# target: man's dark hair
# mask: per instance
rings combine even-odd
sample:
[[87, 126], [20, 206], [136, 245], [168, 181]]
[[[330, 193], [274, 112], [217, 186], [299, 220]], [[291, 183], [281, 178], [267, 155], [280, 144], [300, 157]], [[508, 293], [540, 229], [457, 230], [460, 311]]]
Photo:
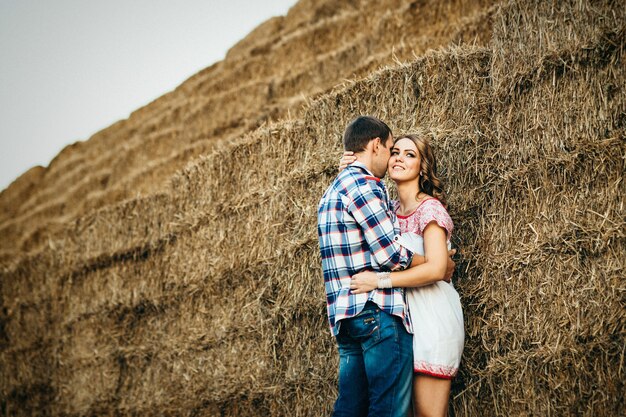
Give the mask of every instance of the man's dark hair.
[[371, 116], [359, 116], [348, 124], [345, 130], [343, 140], [344, 148], [346, 151], [359, 152], [363, 151], [369, 142], [377, 137], [381, 139], [382, 144], [385, 145], [387, 140], [392, 133], [390, 128], [383, 121]]

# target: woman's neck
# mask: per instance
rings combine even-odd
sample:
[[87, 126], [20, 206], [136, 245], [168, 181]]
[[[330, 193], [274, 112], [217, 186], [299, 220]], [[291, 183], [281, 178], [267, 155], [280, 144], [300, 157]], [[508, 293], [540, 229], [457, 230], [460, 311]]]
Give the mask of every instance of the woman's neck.
[[417, 181], [407, 181], [405, 182], [397, 183], [396, 186], [400, 205], [399, 210], [400, 213], [407, 214], [411, 213], [417, 206], [419, 204], [416, 198], [419, 192], [419, 186]]

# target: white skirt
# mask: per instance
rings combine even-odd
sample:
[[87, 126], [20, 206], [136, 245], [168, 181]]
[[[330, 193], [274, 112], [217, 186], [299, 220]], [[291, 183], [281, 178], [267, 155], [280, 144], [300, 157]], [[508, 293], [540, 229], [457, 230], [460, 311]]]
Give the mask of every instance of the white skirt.
[[[414, 372], [420, 373], [446, 379], [451, 379], [457, 374], [464, 346], [464, 328], [462, 308], [459, 295], [451, 283], [443, 281], [438, 282], [422, 287], [406, 289], [407, 303], [413, 326], [414, 333], [413, 340]], [[424, 255], [423, 241], [422, 237], [413, 233], [403, 234], [403, 244], [415, 253], [420, 255]]]

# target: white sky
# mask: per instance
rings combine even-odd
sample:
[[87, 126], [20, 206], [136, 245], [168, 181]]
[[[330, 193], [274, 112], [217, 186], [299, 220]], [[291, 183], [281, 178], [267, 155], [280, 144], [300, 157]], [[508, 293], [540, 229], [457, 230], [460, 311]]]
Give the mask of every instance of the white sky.
[[86, 139], [95, 133], [119, 120], [127, 118], [131, 112], [172, 90], [195, 73], [224, 58], [227, 50], [260, 24], [272, 16], [285, 15], [298, 0], [116, 0], [96, 1], [74, 0], [0, 0], [0, 190], [4, 189], [21, 174], [36, 165], [46, 166], [67, 144]]

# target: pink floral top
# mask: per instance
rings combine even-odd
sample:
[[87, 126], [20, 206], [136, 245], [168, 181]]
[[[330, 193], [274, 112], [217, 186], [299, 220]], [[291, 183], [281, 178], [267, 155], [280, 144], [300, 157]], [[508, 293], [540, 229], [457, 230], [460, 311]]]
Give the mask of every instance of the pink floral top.
[[[453, 230], [453, 222], [447, 211], [441, 202], [437, 199], [432, 197], [425, 200], [416, 208], [414, 212], [406, 216], [397, 215], [401, 233], [413, 232], [423, 237], [423, 233], [427, 225], [433, 221], [446, 230], [449, 241]], [[397, 214], [399, 206], [399, 201], [393, 201], [393, 207]]]

